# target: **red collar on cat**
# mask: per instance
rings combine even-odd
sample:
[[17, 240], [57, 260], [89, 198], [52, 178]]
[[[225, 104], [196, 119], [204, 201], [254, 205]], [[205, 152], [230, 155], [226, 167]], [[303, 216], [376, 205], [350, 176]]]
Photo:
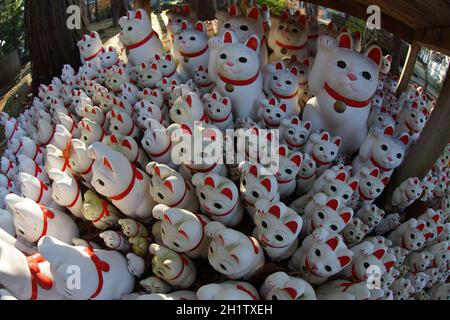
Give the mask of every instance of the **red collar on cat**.
[[77, 193], [75, 199], [70, 204], [65, 207], [70, 208], [72, 208], [77, 202], [80, 196], [81, 192], [80, 184], [78, 180], [76, 179], [75, 179], [77, 186]]
[[46, 235], [48, 227], [48, 220], [46, 219], [53, 219], [55, 216], [55, 214], [44, 206], [39, 204], [40, 207], [42, 212], [43, 218], [43, 228], [41, 234], [38, 239], [38, 240], [42, 238], [42, 237]]
[[258, 72], [251, 78], [246, 80], [233, 80], [226, 77], [219, 73], [219, 77], [223, 82], [236, 86], [245, 86], [250, 84], [256, 81], [259, 75], [260, 71], [258, 68]]
[[313, 159], [316, 163], [317, 164], [321, 166], [330, 164], [331, 162], [332, 161], [328, 162], [324, 162], [318, 159], [314, 154], [315, 153], [312, 153], [312, 157]]
[[80, 173], [80, 174], [84, 176], [85, 175], [89, 174], [91, 172], [93, 164], [94, 164], [94, 162], [93, 160], [86, 170]]
[[108, 202], [104, 200], [102, 200], [102, 211], [98, 217], [94, 220], [90, 221], [93, 223], [100, 221], [103, 216], [104, 216], [108, 217], [110, 214], [108, 210]]
[[44, 143], [41, 145], [46, 145], [50, 143], [54, 136], [56, 129], [57, 128], [53, 128], [52, 132], [48, 140]]
[[12, 132], [8, 138], [8, 142], [9, 140], [10, 142], [13, 137], [16, 131], [17, 133], [18, 129], [18, 124], [19, 124], [17, 120], [13, 128]]
[[241, 285], [237, 285], [236, 287], [237, 289], [242, 291], [244, 292], [251, 297], [252, 300], [258, 300], [258, 299], [252, 292]]
[[385, 172], [385, 171], [389, 171], [393, 169], [386, 168], [384, 167], [375, 160], [373, 156], [370, 159], [371, 163], [375, 166], [381, 170]]
[[[37, 143], [36, 145], [36, 150], [34, 155], [32, 159], [34, 161], [36, 161], [36, 159], [38, 155], [38, 154], [42, 153], [42, 150], [41, 150], [39, 145]], [[9, 164], [12, 165], [12, 163]]]
[[114, 201], [120, 200], [126, 197], [131, 191], [134, 187], [134, 185], [137, 177], [138, 180], [143, 180], [143, 176], [141, 172], [137, 169], [135, 165], [131, 164], [132, 172], [132, 178], [129, 185], [128, 186], [123, 192], [115, 196], [109, 197], [112, 200], [116, 200]]
[[287, 140], [286, 139], [286, 143], [289, 147], [294, 148], [298, 148], [303, 146], [306, 144], [306, 140], [303, 144], [296, 144], [292, 143]]
[[45, 290], [50, 290], [53, 286], [53, 280], [45, 274], [41, 272], [39, 267], [39, 263], [42, 263], [46, 261], [38, 252], [32, 255], [27, 257], [26, 258], [30, 272], [31, 284], [31, 295], [30, 300], [37, 300], [38, 296], [38, 286]]
[[271, 89], [272, 94], [281, 99], [291, 99], [297, 96], [298, 92], [298, 90], [296, 90], [293, 94], [286, 96], [276, 93], [275, 91]]
[[160, 157], [167, 153], [170, 149], [172, 145], [172, 141], [170, 141], [168, 145], [164, 150], [160, 152], [155, 154], [156, 153], [150, 153], [151, 156], [156, 158], [159, 157]]
[[365, 201], [374, 200], [370, 198], [365, 195], [364, 194], [361, 190], [362, 189], [358, 188], [359, 192], [360, 198]]
[[281, 41], [276, 41], [276, 45], [282, 48], [292, 51], [297, 51], [302, 49], [306, 47], [306, 42], [305, 44], [294, 46], [296, 45], [290, 45], [279, 42]]
[[210, 120], [214, 123], [222, 123], [229, 119], [231, 115], [231, 113], [226, 116], [226, 117], [218, 119], [215, 119], [210, 116], [209, 115]]
[[371, 98], [368, 99], [363, 101], [359, 101], [350, 99], [343, 96], [334, 90], [329, 86], [327, 82], [325, 82], [324, 87], [325, 91], [334, 99], [341, 102], [345, 103], [348, 107], [362, 108], [366, 107], [371, 101]]
[[190, 189], [185, 179], [185, 185], [184, 192], [182, 196], [179, 201], [178, 201], [171, 205], [169, 205], [169, 207], [174, 208], [174, 207], [178, 207], [185, 197], [186, 195], [188, 190]]
[[202, 227], [202, 235], [200, 240], [196, 246], [190, 250], [187, 251], [190, 252], [191, 252], [197, 249], [203, 242], [205, 235], [205, 227], [207, 223], [202, 219], [200, 215], [194, 213], [194, 214], [198, 219], [199, 220]]
[[89, 61], [93, 59], [101, 52], [102, 48], [100, 48], [96, 53], [86, 58], [84, 58], [84, 61]]
[[170, 279], [167, 280], [171, 280], [169, 281], [175, 280], [180, 277], [183, 273], [185, 269], [186, 268], [184, 267], [189, 265], [189, 261], [182, 255], [183, 254], [177, 253], [180, 258], [180, 259], [182, 262], [182, 266], [180, 270], [176, 276]]
[[200, 56], [206, 52], [209, 48], [209, 47], [207, 44], [204, 48], [198, 51], [192, 53], [188, 53], [180, 51], [179, 53], [184, 57], [189, 58], [194, 58]]
[[406, 120], [405, 123], [405, 124], [408, 129], [409, 130], [415, 133], [419, 133], [419, 130], [412, 128]]
[[207, 173], [211, 171], [217, 166], [217, 162], [211, 166], [207, 168], [193, 168], [187, 165], [184, 165], [192, 172], [190, 173], [195, 173], [199, 172], [203, 173]]
[[103, 272], [108, 272], [110, 271], [110, 267], [108, 263], [104, 261], [101, 260], [94, 252], [92, 247], [87, 247], [84, 249], [94, 264], [95, 268], [96, 268], [98, 279], [98, 285], [96, 291], [91, 295], [90, 299], [92, 299], [98, 296], [101, 291], [103, 287]]
[[153, 30], [147, 37], [140, 41], [136, 43], [129, 45], [125, 45], [125, 48], [129, 50], [137, 48], [141, 46], [150, 40], [154, 35], [158, 36]]

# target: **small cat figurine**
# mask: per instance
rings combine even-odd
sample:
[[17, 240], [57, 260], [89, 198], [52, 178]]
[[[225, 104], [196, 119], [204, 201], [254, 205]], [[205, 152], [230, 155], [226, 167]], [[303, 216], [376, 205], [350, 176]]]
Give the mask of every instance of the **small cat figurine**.
[[174, 34], [174, 41], [173, 45], [174, 57], [180, 57], [177, 69], [177, 71], [180, 76], [182, 82], [184, 83], [188, 80], [194, 77], [197, 69], [201, 66], [206, 69], [208, 65], [210, 52], [208, 42], [207, 29], [204, 22], [198, 21], [193, 28], [188, 26], [188, 22], [184, 21], [181, 24], [179, 32]]
[[295, 178], [300, 169], [303, 158], [303, 154], [297, 151], [292, 151], [285, 145], [280, 145], [277, 152], [279, 156], [279, 167], [275, 175], [277, 180], [280, 197], [284, 198], [290, 196], [294, 192], [296, 185], [296, 180]]
[[310, 154], [312, 158], [316, 163], [317, 171], [318, 175], [330, 167], [333, 160], [337, 157], [342, 141], [341, 137], [331, 137], [328, 132], [323, 132], [319, 134], [315, 133], [310, 135], [309, 139], [304, 148], [302, 152]]
[[419, 108], [418, 104], [415, 100], [409, 108], [404, 108], [400, 113], [398, 119], [399, 124], [395, 129], [395, 133], [398, 135], [405, 132], [408, 132], [410, 136], [410, 143], [414, 143], [418, 138], [426, 123], [428, 119], [428, 111], [426, 107]]
[[265, 99], [261, 102], [260, 107], [262, 110], [262, 119], [260, 122], [260, 127], [268, 129], [278, 129], [283, 121], [287, 116], [287, 104], [279, 102], [274, 98]]
[[211, 79], [208, 72], [208, 68], [202, 67], [204, 66], [199, 66], [195, 71], [194, 78], [193, 76], [194, 83], [200, 91], [200, 95], [202, 96], [209, 93], [214, 89], [215, 85], [213, 81]]
[[308, 101], [303, 114], [303, 120], [311, 121], [313, 126], [314, 130], [325, 130], [342, 138], [341, 153], [350, 153], [358, 150], [367, 134], [366, 122], [369, 115], [371, 98], [375, 92], [377, 85], [382, 54], [381, 50], [376, 44], [369, 47], [363, 55], [353, 50], [353, 39], [348, 33], [342, 33], [337, 40], [328, 36], [319, 37], [318, 44], [319, 49], [309, 76], [308, 84], [311, 91], [316, 97]]
[[212, 220], [221, 222], [223, 225], [231, 227], [235, 226], [242, 220], [244, 209], [241, 201], [239, 197], [239, 192], [235, 184], [229, 179], [213, 173], [207, 174], [199, 172], [193, 175], [192, 182], [196, 189], [196, 193], [200, 204], [200, 210]]
[[136, 71], [138, 84], [141, 88], [147, 88], [152, 90], [157, 89], [159, 84], [162, 80], [163, 76], [161, 72], [157, 63], [153, 63], [150, 65], [142, 61], [140, 64], [134, 67]]
[[207, 115], [211, 123], [223, 131], [227, 129], [232, 129], [234, 126], [232, 111], [232, 105], [231, 100], [227, 97], [222, 97], [217, 91], [213, 91], [204, 101], [204, 108]]
[[422, 185], [418, 177], [411, 177], [401, 183], [394, 191], [392, 197], [392, 205], [399, 208], [402, 210], [409, 206], [416, 200], [420, 197], [423, 191]]
[[78, 41], [77, 45], [80, 51], [81, 60], [83, 64], [88, 62], [93, 64], [97, 70], [101, 68], [99, 55], [101, 51], [102, 47], [102, 42], [99, 34], [95, 30], [88, 35], [84, 35], [80, 41]]
[[170, 53], [168, 53], [164, 56], [161, 56], [158, 54], [155, 55], [155, 58], [154, 63], [156, 63], [163, 77], [169, 84], [172, 80], [181, 81], [180, 77], [177, 71], [177, 66], [174, 60], [174, 59]]
[[289, 208], [282, 202], [271, 203], [265, 199], [261, 199], [256, 202], [255, 206], [257, 209], [254, 219], [256, 227], [254, 230], [253, 234], [258, 240], [265, 251], [272, 260], [280, 260], [288, 258], [294, 253], [298, 245], [298, 236], [302, 227], [302, 218]]
[[360, 172], [359, 177], [359, 184], [358, 188], [352, 196], [353, 200], [352, 202], [353, 204], [352, 208], [357, 209], [364, 205], [368, 205], [372, 204], [375, 199], [380, 195], [389, 181], [389, 177], [383, 174], [380, 174], [379, 168], [373, 168], [370, 172], [367, 168], [363, 168]]
[[184, 123], [188, 123], [192, 124], [196, 121], [203, 121], [209, 123], [209, 120], [206, 114], [202, 103], [198, 95], [194, 92], [190, 92], [185, 95], [180, 96], [175, 101], [169, 112], [172, 121], [179, 124]]
[[281, 126], [283, 129], [283, 135], [281, 139], [280, 143], [287, 145], [289, 149], [297, 151], [302, 151], [302, 150], [309, 138], [311, 130], [311, 122], [307, 121], [301, 121], [298, 116], [294, 116], [281, 122]]
[[296, 177], [296, 189], [295, 194], [301, 196], [309, 192], [313, 186], [314, 183], [317, 177], [316, 172], [316, 164], [309, 154], [305, 153], [303, 156], [303, 160], [298, 173]]

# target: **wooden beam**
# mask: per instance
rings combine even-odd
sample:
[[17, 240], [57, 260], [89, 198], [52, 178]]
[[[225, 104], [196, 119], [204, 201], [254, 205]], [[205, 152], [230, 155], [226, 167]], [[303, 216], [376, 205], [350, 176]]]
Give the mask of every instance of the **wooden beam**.
[[407, 87], [411, 77], [414, 70], [415, 64], [417, 60], [418, 55], [421, 49], [421, 46], [416, 42], [414, 42], [410, 45], [407, 56], [398, 84], [396, 91], [397, 96], [399, 96], [402, 92], [406, 90]]
[[405, 180], [410, 177], [418, 177], [422, 179], [432, 167], [434, 163], [441, 154], [450, 139], [450, 72], [447, 73], [443, 86], [434, 108], [428, 121], [419, 138], [411, 148], [403, 163], [394, 174], [384, 193], [384, 197], [383, 206], [386, 212], [392, 212], [391, 200], [394, 189], [398, 186]]
[[[366, 21], [369, 16], [367, 13], [367, 5], [363, 3], [357, 1], [341, 0], [306, 0], [306, 2], [333, 9], [338, 11], [343, 12], [361, 19]], [[412, 42], [413, 37], [414, 33], [413, 29], [400, 21], [386, 14], [381, 7], [381, 27], [386, 30], [392, 33], [403, 40], [408, 42]], [[377, 1], [373, 1], [375, 5]]]
[[429, 28], [428, 29], [416, 30], [412, 39], [417, 42], [423, 46], [450, 56], [450, 26], [445, 27]]

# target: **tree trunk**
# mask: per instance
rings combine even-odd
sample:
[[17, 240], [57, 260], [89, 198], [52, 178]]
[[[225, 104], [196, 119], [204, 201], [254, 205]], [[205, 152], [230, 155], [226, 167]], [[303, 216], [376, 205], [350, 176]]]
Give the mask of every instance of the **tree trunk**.
[[150, 2], [150, 0], [135, 0], [133, 6], [134, 10], [141, 8], [145, 10], [149, 16], [151, 16], [152, 10]]
[[202, 21], [209, 20], [213, 20], [215, 19], [216, 11], [216, 7], [215, 0], [193, 0], [189, 1], [185, 1], [191, 3], [197, 15], [197, 19]]
[[111, 12], [113, 21], [113, 25], [116, 26], [118, 25], [118, 20], [122, 17], [127, 15], [128, 8], [128, 4], [127, 0], [111, 0]]
[[[84, 0], [49, 0], [43, 1], [27, 0], [25, 6], [25, 30], [27, 45], [29, 49], [32, 68], [33, 91], [36, 95], [40, 84], [48, 84], [54, 76], [59, 76], [63, 65], [69, 64], [76, 69], [81, 65], [77, 43], [84, 33], [88, 32], [88, 23], [86, 15]], [[80, 29], [75, 29], [71, 30], [67, 28], [66, 21], [70, 16], [67, 12], [67, 7], [71, 5], [78, 5], [81, 9]]]
[[98, 0], [95, 0], [95, 18], [96, 22], [99, 22], [99, 17], [98, 4]]

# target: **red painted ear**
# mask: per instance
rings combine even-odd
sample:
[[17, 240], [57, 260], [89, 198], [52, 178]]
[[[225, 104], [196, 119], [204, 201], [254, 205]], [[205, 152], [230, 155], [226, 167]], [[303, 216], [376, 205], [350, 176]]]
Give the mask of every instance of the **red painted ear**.
[[326, 206], [333, 209], [333, 210], [337, 210], [337, 209], [339, 205], [338, 201], [335, 199], [330, 199], [326, 204]]
[[131, 150], [132, 150], [132, 147], [129, 141], [127, 140], [123, 140], [122, 145], [123, 146]]
[[220, 193], [224, 195], [229, 199], [232, 200], [233, 198], [233, 194], [231, 189], [229, 188], [225, 188], [221, 190]]
[[161, 58], [159, 54], [155, 54], [155, 56], [154, 54], [155, 60], [160, 61], [161, 59]]
[[157, 166], [156, 165], [153, 169], [156, 174], [160, 177], [161, 177], [161, 173], [159, 167]]
[[230, 102], [230, 101], [228, 97], [223, 97], [221, 100], [221, 102], [223, 105], [228, 106], [228, 105]]
[[110, 139], [112, 143], [117, 144], [118, 142], [118, 141], [115, 135], [111, 135]]
[[154, 63], [151, 65], [151, 69], [156, 70], [158, 69], [158, 67], [156, 63]]
[[298, 125], [299, 123], [299, 118], [297, 117], [295, 117], [291, 119], [291, 124]]
[[340, 214], [341, 219], [346, 223], [348, 223], [350, 220], [352, 216], [350, 212], [344, 212]]
[[266, 178], [262, 180], [261, 183], [266, 189], [269, 193], [271, 190], [271, 181], [267, 178]]
[[281, 16], [281, 20], [284, 21], [288, 21], [289, 19], [289, 14], [287, 10], [286, 10], [282, 12]]
[[164, 183], [164, 184], [171, 192], [172, 193], [174, 192], [172, 183], [168, 180], [167, 179]]
[[118, 74], [120, 75], [124, 74], [123, 73], [121, 68], [118, 68]]
[[294, 155], [290, 160], [294, 163], [299, 167], [300, 166], [302, 161], [302, 157], [299, 155]]
[[341, 267], [344, 267], [350, 263], [351, 259], [349, 256], [340, 256], [342, 257], [338, 257], [338, 259], [340, 263]]
[[93, 32], [91, 32], [90, 35], [91, 38], [96, 38], [96, 34]]
[[341, 48], [352, 49], [352, 40], [349, 34], [345, 33], [342, 33], [339, 37], [338, 39], [339, 43], [339, 47]]
[[374, 251], [372, 255], [376, 257], [379, 260], [381, 260], [385, 253], [385, 250], [383, 249], [379, 249], [375, 251], [375, 253]]
[[157, 98], [159, 97], [159, 94], [157, 90], [153, 90], [155, 91], [152, 91], [151, 95]]
[[191, 9], [190, 5], [184, 5], [183, 8], [183, 14], [186, 15], [190, 15], [191, 13]]
[[300, 15], [298, 19], [298, 23], [303, 26], [305, 26], [307, 22], [306, 16], [304, 15]]
[[421, 223], [422, 224], [417, 225], [416, 229], [420, 231], [423, 231], [424, 227], [425, 229], [425, 224]]
[[369, 175], [374, 177], [378, 177], [379, 173], [379, 169], [377, 168], [376, 168], [372, 170]]
[[138, 10], [135, 14], [135, 19], [142, 20], [142, 14], [141, 10]]
[[435, 229], [437, 230], [437, 234], [440, 235], [443, 231], [444, 230], [443, 226], [439, 226]]
[[141, 67], [142, 69], [146, 69], [147, 67], [146, 63], [142, 62], [141, 63]]
[[295, 75], [293, 76], [298, 76], [298, 71], [297, 67], [293, 66], [295, 67], [290, 68], [290, 70], [289, 70], [291, 74]]
[[121, 114], [120, 113], [117, 117], [117, 120], [121, 122], [122, 124], [123, 122], [123, 118]]
[[184, 230], [180, 229], [179, 231], [178, 229], [178, 233], [182, 235], [187, 239], [189, 240], [189, 236], [187, 234]]
[[352, 182], [351, 182], [349, 186], [352, 190], [356, 190], [359, 184], [360, 183], [356, 180]]
[[340, 146], [342, 141], [341, 138], [337, 138], [334, 140], [334, 144], [338, 146], [339, 148]]
[[427, 240], [431, 237], [432, 237], [433, 234], [431, 233], [427, 233], [424, 235], [425, 239], [426, 240]]
[[226, 33], [225, 31], [223, 42], [224, 40], [224, 43], [228, 44], [232, 44], [233, 42], [233, 38], [231, 32], [227, 31]]
[[201, 66], [197, 69], [200, 71], [203, 71], [203, 66]]
[[248, 17], [255, 20], [259, 20], [259, 15], [260, 15], [259, 11], [257, 7], [252, 7], [248, 14]]
[[329, 141], [330, 139], [329, 134], [327, 132], [323, 132], [321, 136], [321, 140], [324, 141]]
[[200, 32], [204, 32], [206, 31], [203, 23], [199, 22], [198, 21], [195, 25], [194, 29]]
[[211, 99], [216, 100], [218, 100], [218, 96], [217, 96], [216, 92], [213, 92], [211, 95]]
[[108, 168], [111, 172], [115, 172], [113, 170], [113, 168], [109, 161], [106, 157], [103, 157], [103, 165]]
[[275, 68], [277, 71], [285, 69], [284, 68], [284, 67], [283, 63], [279, 62], [277, 62], [275, 66]]
[[213, 179], [210, 177], [206, 177], [204, 181], [204, 184], [213, 187], [211, 188], [215, 188], [215, 184]]
[[229, 6], [228, 11], [230, 16], [232, 17], [237, 16], [237, 8], [236, 4], [233, 4]]
[[304, 127], [308, 130], [312, 129], [311, 128], [311, 122], [307, 121], [304, 123]]
[[285, 225], [294, 235], [297, 232], [298, 226], [297, 222], [293, 221], [288, 221], [290, 222], [285, 223]]
[[298, 295], [297, 291], [293, 288], [289, 287], [285, 287], [287, 288], [282, 289], [286, 291], [293, 300], [297, 300], [296, 299]]
[[278, 149], [278, 154], [282, 156], [286, 156], [286, 153], [287, 151], [285, 146], [280, 146]]
[[377, 46], [373, 46], [373, 47], [369, 49], [369, 50], [366, 54], [367, 57], [374, 62], [377, 66], [380, 65], [382, 58], [382, 52], [381, 48]]
[[354, 35], [355, 39], [360, 39], [361, 38], [361, 34], [360, 31], [356, 31]]
[[384, 265], [387, 271], [389, 271], [394, 265], [395, 264], [394, 261], [391, 261], [384, 263]]
[[340, 172], [336, 177], [335, 179], [340, 181], [345, 182], [345, 181], [347, 177], [347, 176], [346, 172]]
[[192, 108], [192, 100], [191, 95], [188, 95], [186, 98], [186, 102], [190, 108], [191, 106]]
[[249, 173], [256, 177], [258, 176], [258, 172], [257, 167], [256, 165], [251, 165], [249, 171]]
[[281, 210], [279, 206], [277, 205], [273, 205], [269, 208], [268, 212], [274, 216], [278, 219], [279, 219], [281, 214]]
[[326, 243], [334, 252], [336, 248], [337, 247], [339, 242], [337, 237], [336, 239], [335, 237], [333, 238], [332, 238], [326, 241]]
[[91, 127], [88, 125], [86, 125], [86, 129], [90, 132], [92, 132]]
[[432, 219], [436, 224], [439, 220], [439, 214], [437, 214], [433, 216]]
[[258, 48], [259, 42], [258, 38], [255, 36], [250, 36], [247, 41], [245, 45], [249, 48], [256, 52], [257, 52]]
[[394, 127], [391, 125], [389, 125], [385, 127], [383, 134], [389, 136], [393, 136], [394, 132]]
[[187, 124], [182, 123], [181, 126], [180, 126], [183, 132], [183, 133], [187, 134], [192, 135], [192, 132], [190, 128]]
[[409, 138], [410, 139], [408, 134], [405, 134], [401, 136], [399, 140], [406, 146], [409, 142]]
[[415, 100], [411, 106], [411, 108], [416, 109], [418, 108], [418, 104]]
[[270, 104], [268, 105], [275, 106], [276, 105], [276, 101], [275, 98], [271, 98], [268, 103]]
[[428, 117], [428, 110], [425, 108], [424, 108], [421, 110], [424, 115], [424, 116]]
[[168, 61], [172, 61], [172, 56], [169, 54], [168, 53], [165, 57], [165, 60]]
[[186, 30], [188, 27], [188, 25], [186, 21], [182, 21], [181, 26], [181, 30]]

